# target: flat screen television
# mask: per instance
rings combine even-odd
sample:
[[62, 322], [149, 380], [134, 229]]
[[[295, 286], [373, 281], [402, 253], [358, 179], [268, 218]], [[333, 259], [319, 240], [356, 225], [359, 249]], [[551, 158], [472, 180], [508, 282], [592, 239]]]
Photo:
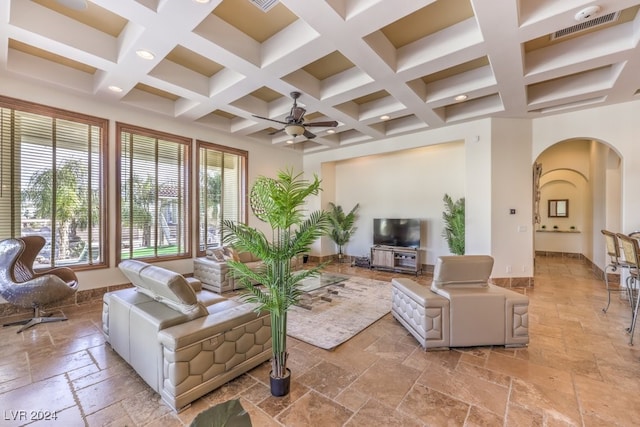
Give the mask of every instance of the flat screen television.
[[406, 247], [411, 247], [415, 248], [420, 247], [421, 228], [419, 219], [378, 218], [375, 218], [373, 224], [373, 235], [374, 245], [380, 245]]

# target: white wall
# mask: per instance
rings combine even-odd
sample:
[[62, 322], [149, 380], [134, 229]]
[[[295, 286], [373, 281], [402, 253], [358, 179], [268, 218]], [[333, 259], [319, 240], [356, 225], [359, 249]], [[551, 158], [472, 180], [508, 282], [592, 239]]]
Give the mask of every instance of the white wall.
[[[248, 171], [249, 189], [258, 175], [274, 176], [278, 169], [290, 168], [302, 172], [302, 154], [289, 148], [277, 149], [248, 138], [241, 138], [222, 133], [202, 125], [196, 125], [133, 108], [127, 108], [120, 104], [98, 103], [88, 97], [72, 94], [41, 86], [36, 82], [29, 84], [0, 75], [0, 94], [6, 96], [103, 118], [110, 119], [108, 140], [109, 164], [108, 198], [111, 207], [115, 206], [115, 158], [115, 125], [117, 121], [201, 140], [249, 151]], [[81, 290], [103, 287], [128, 282], [115, 266], [115, 212], [111, 211], [109, 217], [109, 245], [110, 249], [109, 260], [110, 268], [90, 271], [78, 272], [78, 276]], [[191, 273], [193, 269], [193, 261], [189, 259], [158, 263], [181, 273]], [[249, 224], [258, 228], [264, 227], [254, 216], [249, 214]], [[192, 250], [195, 254], [196, 235], [197, 230], [193, 229]], [[192, 210], [194, 221], [196, 214], [196, 201], [194, 196]], [[195, 142], [192, 148], [192, 161], [195, 165]], [[198, 178], [193, 174], [194, 189]]]
[[[528, 277], [533, 275], [533, 261], [534, 263], [532, 226], [533, 220], [533, 200], [532, 196], [533, 176], [533, 162], [531, 158], [531, 125], [529, 120], [513, 119], [493, 119], [492, 124], [491, 157], [491, 195], [490, 199], [491, 214], [486, 223], [490, 225], [491, 237], [490, 251], [486, 252], [494, 256], [493, 277]], [[511, 215], [511, 209], [515, 209], [516, 213]]]
[[442, 235], [443, 226], [442, 215], [444, 203], [443, 198], [446, 191], [454, 200], [464, 196], [465, 173], [464, 142], [457, 142], [404, 150], [382, 155], [372, 155], [335, 163], [335, 181], [337, 182], [335, 202], [348, 212], [356, 203], [360, 203], [358, 229], [345, 249], [345, 254], [357, 256], [369, 256], [371, 246], [373, 242], [373, 218], [417, 218], [421, 220], [422, 232], [420, 254], [422, 263], [435, 264], [436, 254], [448, 253], [448, 247]]

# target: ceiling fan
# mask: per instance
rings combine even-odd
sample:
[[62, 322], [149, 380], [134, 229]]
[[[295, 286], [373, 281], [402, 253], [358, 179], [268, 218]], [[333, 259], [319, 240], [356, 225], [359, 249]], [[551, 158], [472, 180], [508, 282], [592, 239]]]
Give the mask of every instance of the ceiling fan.
[[302, 135], [308, 139], [312, 139], [317, 136], [305, 128], [310, 127], [336, 127], [339, 123], [336, 121], [323, 121], [307, 123], [304, 120], [305, 109], [297, 105], [297, 99], [301, 96], [300, 92], [295, 91], [290, 94], [294, 102], [289, 114], [285, 119], [287, 121], [281, 121], [264, 117], [253, 115], [254, 117], [278, 123], [284, 125], [284, 127], [273, 132], [270, 132], [269, 135], [273, 135], [282, 131], [283, 131], [294, 138], [300, 135]]

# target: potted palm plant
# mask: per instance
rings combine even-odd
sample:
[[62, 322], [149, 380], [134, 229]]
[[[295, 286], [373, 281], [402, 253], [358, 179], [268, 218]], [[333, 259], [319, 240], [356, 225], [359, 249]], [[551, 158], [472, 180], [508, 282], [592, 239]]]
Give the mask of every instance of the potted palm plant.
[[443, 219], [445, 222], [445, 227], [443, 231], [443, 235], [447, 242], [451, 253], [458, 255], [464, 255], [465, 251], [465, 201], [463, 197], [455, 201], [447, 194], [445, 194], [443, 200], [445, 204], [445, 210], [443, 213]]
[[329, 237], [335, 242], [338, 247], [338, 257], [339, 261], [342, 261], [343, 255], [343, 248], [348, 242], [356, 230], [355, 221], [357, 218], [357, 211], [360, 207], [357, 203], [347, 215], [340, 205], [336, 205], [330, 202], [329, 205], [329, 219], [331, 223], [331, 227], [329, 233]]
[[326, 212], [322, 210], [307, 213], [304, 209], [305, 201], [308, 196], [316, 195], [321, 191], [320, 181], [316, 175], [311, 182], [302, 178], [302, 174], [294, 175], [292, 170], [278, 172], [277, 178], [259, 177], [250, 191], [250, 207], [257, 218], [267, 224], [271, 230], [271, 236], [267, 236], [261, 230], [227, 220], [223, 221], [224, 243], [232, 246], [239, 251], [248, 251], [262, 259], [263, 265], [262, 269], [252, 270], [241, 262], [229, 261], [228, 264], [236, 277], [248, 291], [243, 297], [245, 301], [257, 303], [256, 310], [270, 312], [272, 340], [272, 352], [270, 380], [272, 396], [282, 396], [288, 394], [291, 374], [287, 366], [288, 351], [286, 346], [288, 309], [297, 302], [301, 294], [299, 287], [301, 281], [308, 277], [317, 276], [324, 264], [298, 271], [292, 270], [291, 260], [309, 251], [312, 243], [328, 232], [330, 222]]

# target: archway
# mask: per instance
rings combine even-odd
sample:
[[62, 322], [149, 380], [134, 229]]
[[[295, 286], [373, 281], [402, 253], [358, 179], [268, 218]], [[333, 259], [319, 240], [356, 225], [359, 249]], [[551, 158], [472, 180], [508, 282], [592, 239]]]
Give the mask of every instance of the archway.
[[[568, 140], [560, 141], [550, 146], [541, 153], [535, 161], [542, 169], [538, 185], [540, 198], [538, 206], [540, 222], [535, 225], [534, 250], [537, 255], [554, 255], [585, 258], [601, 270], [605, 264], [604, 242], [601, 241], [600, 230], [604, 228], [618, 230], [621, 222], [621, 157], [606, 142], [585, 138], [576, 138]], [[568, 200], [569, 214], [561, 217], [549, 215], [549, 200]]]

